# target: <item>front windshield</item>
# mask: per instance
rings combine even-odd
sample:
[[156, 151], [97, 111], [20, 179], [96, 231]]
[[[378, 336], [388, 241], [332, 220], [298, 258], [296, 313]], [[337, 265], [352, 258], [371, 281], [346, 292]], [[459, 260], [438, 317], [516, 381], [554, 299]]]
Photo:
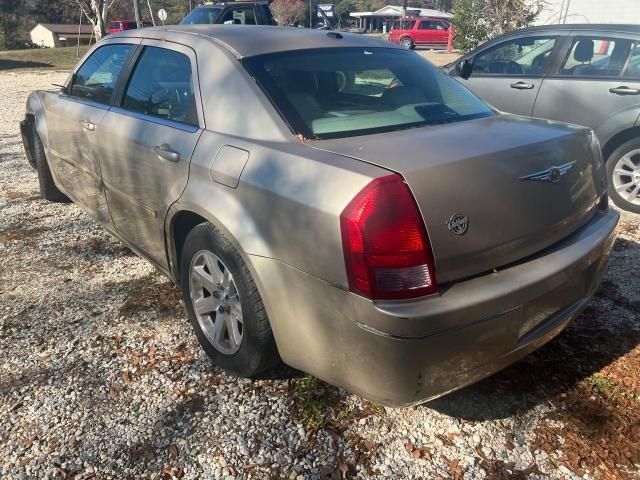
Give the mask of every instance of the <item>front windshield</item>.
[[193, 10], [180, 22], [181, 25], [198, 24], [213, 24], [218, 16], [222, 8], [212, 7], [201, 7]]
[[305, 50], [259, 56], [243, 60], [245, 65], [258, 82], [277, 109], [295, 132], [309, 138], [336, 138], [454, 122], [493, 115], [494, 111], [456, 81], [444, 74], [413, 52], [387, 48], [332, 48], [317, 50]]

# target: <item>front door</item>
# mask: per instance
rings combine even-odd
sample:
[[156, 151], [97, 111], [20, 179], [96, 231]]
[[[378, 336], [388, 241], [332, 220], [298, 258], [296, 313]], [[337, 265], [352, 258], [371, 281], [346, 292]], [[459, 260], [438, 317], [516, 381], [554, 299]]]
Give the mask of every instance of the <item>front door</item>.
[[102, 121], [100, 132], [100, 158], [102, 175], [113, 223], [118, 233], [163, 268], [167, 265], [164, 244], [164, 221], [167, 210], [180, 196], [187, 183], [190, 160], [201, 132], [202, 116], [197, 107], [198, 90], [195, 53], [187, 47], [150, 40], [144, 42], [122, 96]]
[[569, 52], [556, 75], [546, 78], [535, 105], [533, 116], [551, 119], [592, 127], [603, 143], [608, 139], [609, 129], [615, 126], [616, 119], [628, 112], [625, 124], [632, 127], [637, 117], [637, 113], [640, 108], [640, 39], [618, 37], [588, 36], [574, 37]]
[[528, 116], [532, 114], [536, 97], [543, 82], [545, 68], [556, 43], [556, 37], [544, 36], [528, 36], [508, 40], [491, 46], [477, 54], [473, 60], [473, 71], [468, 80], [458, 78], [460, 82], [497, 109], [511, 113]]
[[118, 76], [136, 45], [126, 44], [113, 44], [104, 46], [94, 51], [77, 71], [66, 89], [67, 93], [61, 93], [56, 97], [44, 95], [49, 135], [48, 156], [56, 181], [69, 196], [103, 223], [109, 223], [110, 219], [101, 185], [97, 138], [99, 127], [110, 106], [112, 96]]

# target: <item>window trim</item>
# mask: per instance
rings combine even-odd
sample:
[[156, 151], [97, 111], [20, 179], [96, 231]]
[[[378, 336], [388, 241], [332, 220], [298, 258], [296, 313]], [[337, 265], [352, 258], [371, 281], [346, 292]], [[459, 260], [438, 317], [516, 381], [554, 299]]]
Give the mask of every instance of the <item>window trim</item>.
[[[100, 106], [108, 108], [114, 105], [114, 100], [124, 73], [126, 72], [130, 64], [131, 60], [136, 54], [139, 49], [139, 42], [129, 42], [127, 38], [109, 42], [105, 42], [87, 52], [80, 63], [75, 68], [70, 76], [62, 94], [65, 97], [83, 103], [94, 106]], [[111, 46], [117, 46], [120, 45], [128, 45], [133, 48], [129, 55], [115, 82], [111, 96], [108, 102], [100, 102], [83, 97], [73, 95], [73, 88], [78, 71], [83, 67], [94, 53], [103, 48]]]
[[[559, 79], [601, 80], [621, 80], [628, 78], [621, 75], [625, 72], [631, 57], [632, 50], [631, 48], [619, 75], [615, 76], [591, 75], [566, 75], [561, 73], [573, 50], [575, 45], [580, 38], [595, 39], [604, 39], [616, 41], [618, 40], [625, 41], [629, 41], [633, 44], [638, 44], [640, 47], [640, 40], [636, 38], [626, 38], [606, 35], [602, 35], [597, 32], [572, 32], [568, 37], [568, 47], [560, 61], [552, 76]], [[615, 34], [619, 32], [611, 32]]]
[[[130, 59], [127, 69], [123, 69], [117, 95], [114, 100], [112, 111], [117, 109], [118, 113], [123, 114], [186, 131], [190, 131], [193, 129], [206, 129], [202, 101], [201, 92], [199, 84], [198, 67], [196, 53], [192, 48], [182, 44], [170, 41], [163, 41], [151, 39], [143, 39], [135, 53]], [[127, 87], [130, 81], [138, 60], [146, 47], [154, 47], [177, 52], [182, 54], [188, 57], [191, 65], [194, 100], [197, 114], [197, 125], [162, 118], [162, 117], [145, 114], [134, 110], [128, 109], [123, 106], [124, 98]]]
[[[475, 62], [477, 57], [504, 44], [505, 43], [527, 38], [539, 38], [554, 39], [555, 43], [551, 50], [547, 61], [541, 73], [535, 75], [531, 74], [518, 75], [512, 74], [489, 74], [481, 72], [473, 72], [470, 78], [478, 77], [487, 78], [543, 78], [551, 74], [551, 68], [554, 63], [554, 56], [558, 50], [563, 44], [564, 35], [560, 33], [545, 34], [541, 32], [536, 32], [526, 35], [518, 35], [509, 37], [496, 42], [477, 52], [464, 57], [457, 62], [461, 64], [463, 61], [471, 59]], [[451, 71], [455, 71], [454, 67]]]

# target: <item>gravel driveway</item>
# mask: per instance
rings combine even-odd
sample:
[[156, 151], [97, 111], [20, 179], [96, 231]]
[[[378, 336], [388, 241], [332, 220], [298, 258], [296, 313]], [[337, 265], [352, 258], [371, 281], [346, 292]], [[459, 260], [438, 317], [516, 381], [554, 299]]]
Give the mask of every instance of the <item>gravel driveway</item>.
[[236, 379], [213, 367], [195, 342], [177, 289], [145, 262], [122, 246], [73, 204], [49, 204], [38, 198], [36, 173], [26, 163], [17, 128], [28, 92], [65, 79], [65, 73], [0, 72], [0, 393], [0, 479], [177, 478], [429, 478], [640, 478], [640, 216], [623, 213], [620, 233], [603, 287], [586, 313], [553, 342], [521, 362], [472, 387], [424, 405], [405, 409], [386, 409], [284, 367], [254, 381]]

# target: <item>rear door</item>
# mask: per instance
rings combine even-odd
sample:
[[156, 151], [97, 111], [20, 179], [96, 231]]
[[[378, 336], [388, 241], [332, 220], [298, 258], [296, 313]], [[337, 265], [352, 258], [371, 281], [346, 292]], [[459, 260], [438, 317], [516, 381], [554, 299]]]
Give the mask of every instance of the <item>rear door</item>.
[[537, 34], [507, 39], [490, 46], [478, 52], [473, 59], [473, 73], [467, 80], [457, 77], [460, 82], [493, 106], [503, 111], [520, 115], [530, 116], [533, 111], [535, 100], [546, 73], [550, 58], [561, 43], [557, 35], [543, 34]]
[[640, 106], [640, 36], [613, 34], [603, 35], [581, 32], [572, 37], [571, 43], [554, 74], [546, 78], [536, 101], [533, 116], [588, 126], [595, 130], [602, 143], [608, 140], [615, 122], [626, 117], [626, 128], [633, 126]]
[[418, 25], [416, 33], [416, 43], [423, 44], [428, 44], [432, 45], [446, 43], [447, 41], [447, 34], [446, 25], [441, 20], [428, 19], [430, 20], [421, 20]]
[[107, 44], [95, 50], [91, 54], [73, 75], [71, 84], [66, 88], [67, 93], [61, 93], [57, 96], [49, 95], [45, 96], [49, 142], [48, 155], [56, 180], [70, 197], [103, 223], [108, 223], [110, 219], [102, 188], [98, 155], [98, 132], [102, 121], [110, 108], [114, 91], [120, 74], [135, 49], [137, 43], [129, 43], [124, 39], [115, 43]]
[[119, 94], [116, 104], [103, 119], [101, 128], [100, 157], [103, 181], [114, 226], [123, 237], [161, 267], [166, 266], [164, 243], [164, 219], [169, 206], [178, 199], [187, 184], [190, 160], [204, 125], [201, 106], [195, 53], [188, 47], [166, 42], [145, 40], [132, 65], [128, 81]]

